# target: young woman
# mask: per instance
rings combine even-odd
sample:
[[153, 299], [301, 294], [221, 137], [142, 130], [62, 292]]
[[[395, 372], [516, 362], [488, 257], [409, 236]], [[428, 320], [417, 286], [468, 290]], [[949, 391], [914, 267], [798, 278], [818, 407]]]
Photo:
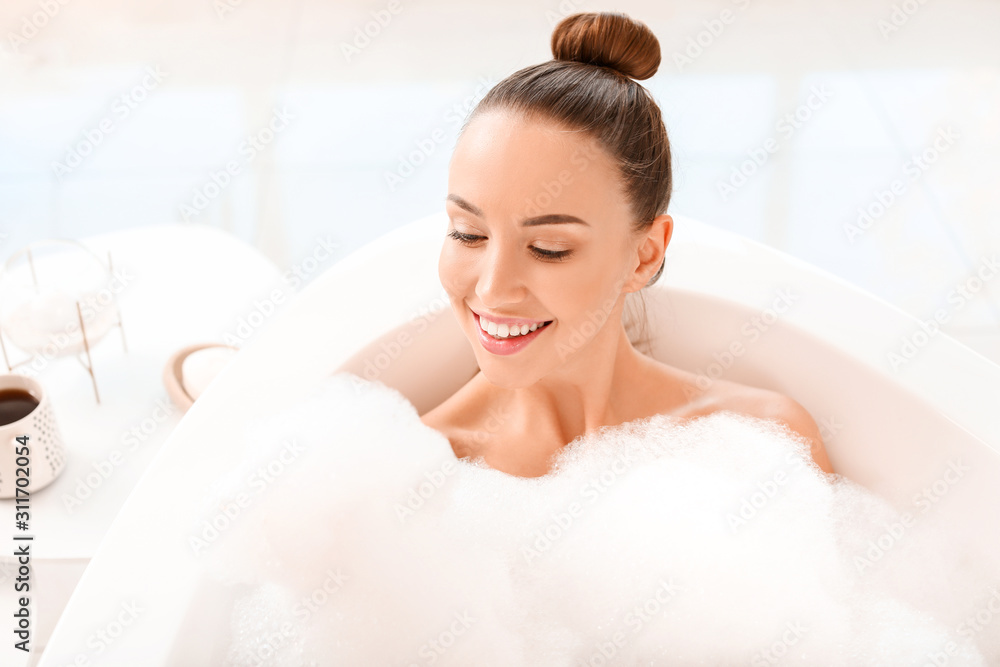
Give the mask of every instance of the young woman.
[[659, 42], [646, 25], [620, 13], [593, 12], [570, 15], [557, 26], [552, 37], [553, 60], [517, 71], [494, 87], [467, 118], [450, 164], [447, 203], [450, 226], [439, 260], [439, 274], [457, 318], [474, 351], [481, 371], [449, 399], [421, 417], [425, 424], [447, 435], [458, 458], [482, 458], [489, 466], [516, 476], [535, 477], [548, 473], [554, 454], [580, 435], [659, 413], [687, 419], [725, 410], [778, 421], [809, 440], [813, 460], [824, 472], [833, 473], [816, 422], [798, 402], [780, 393], [718, 379], [702, 390], [696, 375], [654, 360], [632, 347], [621, 318], [626, 296], [658, 280], [674, 224], [667, 211], [672, 184], [669, 142], [658, 105], [638, 81], [652, 77], [660, 63]]

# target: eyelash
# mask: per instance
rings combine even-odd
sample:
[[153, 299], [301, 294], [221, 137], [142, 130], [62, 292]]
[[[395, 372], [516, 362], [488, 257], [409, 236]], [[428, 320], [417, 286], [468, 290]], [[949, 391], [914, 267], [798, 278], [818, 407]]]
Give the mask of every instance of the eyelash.
[[[549, 251], [533, 247], [529, 248], [538, 259], [560, 261], [565, 260], [572, 252], [571, 250], [555, 251]], [[476, 241], [485, 237], [460, 233], [456, 230], [450, 230], [447, 235], [452, 238], [467, 246], [473, 246]]]

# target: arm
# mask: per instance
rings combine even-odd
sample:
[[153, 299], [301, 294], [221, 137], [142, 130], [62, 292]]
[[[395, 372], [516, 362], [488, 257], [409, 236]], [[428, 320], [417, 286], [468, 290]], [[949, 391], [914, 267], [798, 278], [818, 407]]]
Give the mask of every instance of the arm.
[[825, 473], [832, 474], [834, 471], [826, 452], [818, 426], [809, 412], [800, 404], [792, 398], [780, 394], [776, 394], [772, 403], [769, 417], [787, 425], [791, 430], [804, 437], [810, 444], [810, 452], [814, 461]]

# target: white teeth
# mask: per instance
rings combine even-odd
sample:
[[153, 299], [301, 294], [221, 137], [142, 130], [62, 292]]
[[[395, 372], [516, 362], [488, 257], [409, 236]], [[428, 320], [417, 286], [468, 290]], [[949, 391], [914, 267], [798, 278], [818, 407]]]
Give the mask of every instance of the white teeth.
[[527, 324], [518, 325], [498, 324], [480, 317], [479, 324], [481, 328], [495, 338], [508, 338], [526, 334], [537, 329], [542, 325], [538, 323], [529, 325]]

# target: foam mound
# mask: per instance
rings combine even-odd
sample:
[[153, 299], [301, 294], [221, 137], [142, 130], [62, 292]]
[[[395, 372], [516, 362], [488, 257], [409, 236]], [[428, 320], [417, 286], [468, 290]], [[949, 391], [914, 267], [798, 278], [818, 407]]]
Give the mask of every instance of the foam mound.
[[[240, 591], [232, 615], [228, 665], [536, 665], [540, 666], [657, 665], [996, 665], [1000, 655], [984, 656], [986, 634], [963, 631], [957, 624], [981, 599], [956, 599], [957, 591], [984, 591], [989, 584], [929, 535], [914, 531], [873, 556], [872, 545], [899, 528], [900, 516], [889, 504], [844, 477], [826, 478], [812, 462], [805, 442], [776, 423], [721, 411], [686, 423], [662, 415], [603, 429], [569, 443], [545, 477], [520, 478], [491, 469], [481, 461], [457, 460], [445, 436], [421, 423], [413, 406], [394, 389], [347, 374], [330, 376], [304, 403], [246, 426], [244, 461], [218, 482], [205, 503], [205, 515], [228, 503], [240, 502], [244, 512], [200, 555], [213, 578]], [[929, 595], [926, 581], [945, 582]]]

